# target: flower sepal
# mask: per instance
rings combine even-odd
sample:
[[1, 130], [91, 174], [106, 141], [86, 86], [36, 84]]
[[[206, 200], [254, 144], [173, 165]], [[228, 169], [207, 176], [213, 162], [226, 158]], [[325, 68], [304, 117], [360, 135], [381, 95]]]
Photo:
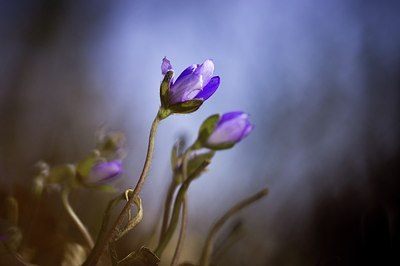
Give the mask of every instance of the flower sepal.
[[169, 94], [171, 83], [171, 81], [174, 75], [174, 71], [172, 70], [170, 70], [166, 72], [160, 86], [160, 96], [161, 106], [164, 108], [168, 108], [169, 104]]
[[[211, 163], [211, 160], [216, 152], [212, 150], [203, 150], [198, 152], [199, 151], [192, 152], [189, 157], [187, 163], [187, 172], [186, 174], [187, 178], [192, 180], [198, 177], [205, 171], [207, 166]], [[181, 157], [180, 160], [175, 168], [174, 173], [174, 179], [176, 184], [181, 184], [185, 181], [183, 171], [183, 162]]]
[[[207, 163], [207, 165], [210, 163], [215, 153], [215, 151], [209, 151], [205, 152], [195, 152], [191, 157], [188, 162], [187, 169], [187, 176], [192, 179], [196, 178], [206, 169], [202, 169], [202, 171], [199, 171], [203, 164]], [[196, 172], [199, 172], [199, 175], [195, 175]]]
[[179, 167], [180, 161], [182, 157], [184, 152], [184, 148], [186, 144], [186, 140], [184, 136], [181, 136], [175, 143], [171, 151], [171, 159], [170, 157], [171, 168], [174, 173], [178, 171], [179, 171]]
[[210, 145], [206, 143], [204, 146], [204, 147], [214, 150], [223, 150], [232, 148], [236, 143], [237, 142], [233, 141], [231, 142], [225, 143], [214, 145]]
[[162, 120], [166, 118], [172, 114], [173, 112], [169, 109], [163, 108], [165, 107], [160, 107], [158, 114], [158, 116], [157, 114], [159, 120]]
[[245, 113], [235, 111], [237, 112], [231, 112], [220, 115], [219, 114], [213, 115], [206, 119], [200, 127], [198, 139], [196, 141], [193, 146], [196, 149], [202, 148], [206, 148], [214, 150], [222, 150], [232, 148], [235, 144], [239, 142], [250, 134], [254, 127], [248, 120], [248, 115]]
[[108, 160], [100, 155], [99, 150], [94, 150], [91, 154], [82, 160], [77, 164], [76, 171], [76, 177], [78, 182], [85, 187], [89, 187], [98, 189], [104, 191], [112, 191], [113, 188], [107, 184], [109, 182], [113, 180], [122, 173], [122, 164], [121, 160]]
[[92, 169], [98, 162], [106, 160], [100, 156], [100, 152], [96, 149], [95, 149], [86, 157], [80, 161], [78, 163], [76, 167], [76, 171], [78, 178], [81, 182], [82, 181], [88, 178]]
[[196, 141], [192, 146], [193, 149], [200, 149], [206, 147], [206, 143], [208, 139], [213, 132], [218, 123], [218, 122], [220, 118], [220, 114], [214, 114], [206, 119], [202, 124], [200, 127], [197, 140]]
[[202, 104], [203, 104], [204, 100], [200, 99], [192, 99], [194, 100], [189, 100], [184, 102], [178, 103], [168, 107], [168, 111], [169, 110], [173, 113], [186, 114], [194, 112], [199, 109]]

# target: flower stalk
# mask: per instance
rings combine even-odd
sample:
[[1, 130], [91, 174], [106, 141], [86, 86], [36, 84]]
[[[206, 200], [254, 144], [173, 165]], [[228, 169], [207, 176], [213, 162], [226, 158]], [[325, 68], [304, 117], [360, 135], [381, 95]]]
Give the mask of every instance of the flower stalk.
[[170, 222], [168, 228], [163, 236], [160, 241], [154, 252], [160, 259], [162, 254], [170, 241], [176, 229], [179, 219], [179, 214], [188, 189], [191, 182], [203, 172], [210, 162], [209, 160], [205, 160], [182, 184], [179, 190], [175, 199], [174, 205]]
[[85, 240], [89, 248], [92, 249], [94, 246], [94, 242], [89, 232], [85, 226], [79, 218], [71, 206], [69, 202], [69, 189], [66, 188], [62, 191], [61, 196], [62, 202], [65, 209], [70, 217], [81, 233]]
[[[181, 137], [173, 146], [171, 160], [173, 176], [167, 192], [159, 240], [154, 252], [143, 246], [139, 250], [134, 250], [120, 260], [116, 242], [133, 229], [142, 221], [143, 215], [142, 201], [139, 195], [143, 188], [150, 170], [159, 122], [173, 114], [186, 114], [194, 112], [218, 90], [220, 83], [220, 76], [214, 76], [214, 62], [207, 58], [203, 63], [190, 65], [175, 78], [175, 72], [170, 61], [165, 57], [162, 61], [161, 68], [162, 80], [160, 86], [160, 106], [150, 128], [146, 153], [142, 170], [134, 187], [130, 187], [109, 202], [104, 213], [100, 230], [95, 243], [88, 230], [77, 215], [69, 202], [70, 193], [77, 188], [90, 188], [105, 192], [116, 192], [109, 183], [123, 173], [122, 159], [127, 155], [123, 148], [124, 136], [120, 133], [114, 132], [105, 135], [102, 129], [97, 135], [95, 148], [83, 158], [75, 163], [50, 166], [42, 162], [38, 165], [39, 171], [34, 181], [34, 193], [41, 195], [45, 187], [53, 188], [60, 196], [66, 212], [84, 239], [84, 247], [77, 243], [67, 243], [62, 264], [81, 265], [84, 258], [83, 266], [95, 266], [108, 256], [112, 265], [159, 265], [161, 257], [179, 227], [179, 234], [170, 266], [177, 266], [183, 249], [188, 219], [188, 189], [192, 181], [197, 178], [205, 171], [217, 151], [231, 148], [248, 136], [254, 128], [249, 119], [249, 115], [241, 111], [237, 111], [212, 115], [203, 122], [199, 129], [197, 138], [192, 145], [186, 146], [185, 138]], [[22, 255], [18, 254], [24, 231], [18, 227], [18, 202], [11, 197], [8, 203], [7, 224], [7, 232], [0, 235], [0, 241], [4, 242], [6, 248], [24, 265], [34, 265], [24, 261]], [[239, 202], [225, 213], [210, 230], [200, 257], [200, 265], [209, 266], [215, 237], [217, 233], [230, 217], [267, 194], [267, 188]], [[115, 220], [111, 220], [112, 214], [122, 201], [124, 205]], [[86, 256], [88, 248], [91, 252]]]
[[186, 234], [187, 223], [188, 217], [188, 204], [187, 193], [185, 193], [182, 205], [182, 206], [181, 227], [179, 233], [179, 235], [175, 251], [170, 265], [172, 266], [176, 266], [178, 263], [183, 246], [184, 241]]
[[154, 148], [156, 132], [159, 124], [162, 119], [164, 119], [171, 114], [167, 112], [162, 108], [160, 108], [151, 126], [148, 145], [147, 152], [144, 164], [141, 174], [131, 195], [121, 212], [114, 223], [111, 227], [107, 234], [104, 234], [104, 237], [98, 239], [95, 246], [84, 264], [86, 266], [92, 266], [96, 265], [99, 259], [105, 248], [110, 242], [114, 241], [125, 219], [128, 215], [130, 209], [133, 204], [135, 199], [143, 188], [144, 184], [150, 168]]
[[171, 206], [173, 200], [173, 196], [177, 187], [178, 187], [178, 183], [176, 182], [175, 178], [173, 178], [168, 189], [167, 196], [165, 201], [163, 218], [162, 225], [160, 233], [160, 241], [165, 233], [169, 224], [168, 222], [170, 218]]
[[169, 222], [169, 226], [160, 242], [154, 252], [160, 259], [162, 255], [162, 254], [172, 237], [174, 232], [175, 232], [179, 219], [179, 214], [181, 210], [182, 203], [184, 199], [186, 193], [192, 180], [189, 179], [184, 182], [181, 186], [176, 197], [174, 205], [170, 223]]
[[[175, 251], [171, 262], [171, 266], [175, 266], [178, 262], [182, 248], [183, 248], [183, 244], [186, 232], [188, 213], [187, 209], [188, 205], [187, 192], [185, 192], [183, 196], [183, 200], [181, 209], [182, 211], [181, 222], [181, 226], [177, 243]], [[188, 170], [187, 172], [188, 164], [188, 158], [192, 150], [192, 146], [191, 148], [190, 146], [184, 154], [182, 160], [182, 180], [185, 181], [189, 178], [187, 176], [188, 174]]]
[[199, 266], [209, 266], [210, 264], [211, 256], [214, 240], [217, 233], [228, 220], [230, 218], [238, 212], [244, 208], [248, 206], [262, 198], [267, 195], [268, 191], [266, 187], [255, 194], [249, 197], [244, 199], [235, 205], [224, 214], [213, 226], [209, 232], [201, 256]]

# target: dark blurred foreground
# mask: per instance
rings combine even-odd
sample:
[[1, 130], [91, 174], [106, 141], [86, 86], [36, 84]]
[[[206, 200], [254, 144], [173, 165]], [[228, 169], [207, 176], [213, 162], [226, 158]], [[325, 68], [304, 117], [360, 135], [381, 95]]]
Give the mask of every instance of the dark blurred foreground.
[[[214, 259], [217, 265], [400, 265], [400, 178], [399, 119], [400, 57], [398, 48], [388, 52], [390, 58], [383, 57], [376, 43], [382, 44], [387, 39], [392, 48], [397, 25], [388, 19], [393, 13], [377, 13], [381, 10], [395, 10], [397, 6], [390, 1], [383, 1], [380, 5], [367, 1], [350, 1], [357, 11], [354, 20], [368, 21], [372, 26], [363, 31], [361, 48], [354, 60], [361, 63], [363, 76], [359, 85], [366, 96], [362, 98], [355, 92], [324, 94], [321, 101], [315, 104], [315, 91], [304, 90], [305, 103], [286, 94], [278, 110], [269, 106], [262, 97], [269, 92], [261, 84], [252, 84], [257, 90], [247, 96], [253, 103], [259, 138], [250, 152], [237, 156], [255, 159], [253, 176], [269, 177], [252, 183], [256, 185], [271, 184], [271, 195], [258, 206], [240, 215], [227, 226], [218, 240]], [[117, 103], [107, 101], [114, 91], [109, 89], [105, 96], [89, 76], [90, 70], [85, 63], [85, 56], [91, 49], [90, 44], [107, 25], [101, 18], [109, 17], [113, 6], [112, 1], [103, 1], [97, 5], [91, 2], [75, 4], [71, 1], [41, 1], [20, 4], [2, 2], [0, 6], [0, 68], [0, 224], [1, 234], [9, 227], [6, 221], [8, 197], [14, 196], [19, 206], [18, 226], [22, 229], [23, 237], [20, 253], [37, 265], [60, 265], [65, 251], [71, 243], [83, 244], [83, 240], [61, 208], [59, 196], [55, 193], [46, 193], [40, 200], [32, 195], [32, 178], [34, 174], [34, 165], [40, 158], [52, 164], [74, 162], [91, 149], [95, 130], [105, 119], [110, 126], [129, 133], [128, 144], [135, 148], [147, 137], [140, 133], [147, 130], [132, 128], [126, 124], [140, 124], [138, 116], [108, 115], [111, 110], [126, 110]], [[98, 233], [101, 215], [110, 196], [82, 190], [72, 195], [72, 203], [94, 236]], [[322, 139], [323, 131], [342, 133], [351, 128], [355, 142], [334, 142], [326, 155], [308, 150], [304, 165], [290, 166], [288, 161], [279, 160], [280, 156], [289, 157], [299, 145], [308, 147]], [[322, 83], [312, 80], [305, 84], [297, 84], [285, 73], [291, 69], [277, 67], [277, 75], [284, 81], [282, 86], [301, 90], [306, 87], [325, 85], [340, 87], [341, 83], [330, 75], [342, 65], [324, 61], [322, 70], [316, 74]], [[149, 219], [119, 244], [121, 256], [149, 242], [157, 222]], [[187, 237], [189, 256], [196, 258], [206, 228], [200, 219], [191, 219], [198, 231]], [[131, 26], [140, 28], [154, 20], [146, 17], [148, 10], [163, 10], [168, 7], [160, 3], [154, 7], [135, 2], [137, 24]], [[285, 170], [297, 175], [307, 164], [313, 164], [309, 177], [297, 182], [284, 177]], [[0, 244], [0, 265], [22, 265]], [[341, 113], [359, 103], [364, 111], [347, 114], [342, 124], [327, 119]], [[165, 190], [156, 183], [156, 189], [148, 191], [147, 204], [159, 205], [157, 196], [162, 197]], [[144, 117], [148, 109], [141, 109], [144, 102], [139, 96], [131, 101], [134, 109]], [[266, 60], [261, 51], [255, 53], [263, 60], [242, 63], [262, 70]], [[250, 48], [234, 50], [239, 54], [251, 49], [252, 42], [273, 43], [274, 34], [266, 39], [249, 39]], [[335, 37], [314, 46], [334, 47]], [[265, 165], [282, 164], [275, 170], [265, 173]], [[375, 25], [380, 25], [381, 21], [386, 24], [377, 35]], [[165, 51], [162, 42], [152, 49]], [[138, 160], [136, 168], [140, 167], [141, 154], [134, 154]], [[215, 220], [215, 215], [211, 214], [205, 220]], [[220, 167], [233, 167], [231, 161]], [[178, 50], [187, 47], [181, 41]], [[335, 62], [333, 53], [326, 57]], [[222, 64], [233, 64], [231, 58]], [[227, 22], [234, 23], [234, 18], [228, 18]], [[257, 31], [264, 33], [262, 24]], [[306, 197], [308, 204], [300, 204]], [[198, 12], [186, 7], [188, 12]], [[375, 39], [383, 35], [383, 41]], [[204, 192], [205, 197], [214, 197]], [[131, 72], [142, 72], [141, 68]], [[259, 75], [254, 79], [264, 79]]]

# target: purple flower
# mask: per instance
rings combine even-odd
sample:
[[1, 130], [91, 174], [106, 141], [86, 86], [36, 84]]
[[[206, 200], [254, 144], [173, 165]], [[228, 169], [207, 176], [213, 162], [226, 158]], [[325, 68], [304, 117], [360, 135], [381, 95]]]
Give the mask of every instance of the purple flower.
[[89, 179], [91, 183], [105, 183], [110, 181], [115, 177], [121, 174], [122, 172], [122, 162], [119, 160], [112, 160], [114, 161], [102, 162], [101, 162], [93, 166], [89, 175]]
[[[200, 100], [205, 101], [216, 91], [220, 83], [220, 79], [219, 76], [213, 76], [214, 68], [214, 64], [212, 60], [208, 59], [202, 64], [197, 64], [187, 67], [179, 76], [175, 81], [171, 79], [168, 95], [168, 105], [172, 106], [194, 100]], [[164, 58], [161, 66], [162, 74], [165, 75], [169, 71], [173, 71], [172, 65], [168, 59]]]
[[219, 149], [229, 148], [240, 141], [244, 138], [248, 136], [254, 127], [248, 120], [248, 114], [241, 112], [230, 112], [222, 115], [219, 119], [216, 125], [206, 141], [205, 146], [210, 148]]
[[165, 75], [168, 71], [173, 70], [172, 66], [169, 60], [165, 57], [164, 56], [163, 61], [161, 67], [162, 75]]

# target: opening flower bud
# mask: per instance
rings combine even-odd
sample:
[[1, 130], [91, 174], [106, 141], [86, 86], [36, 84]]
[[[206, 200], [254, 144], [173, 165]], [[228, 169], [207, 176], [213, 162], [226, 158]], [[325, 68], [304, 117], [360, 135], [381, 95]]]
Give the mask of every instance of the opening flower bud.
[[[169, 90], [165, 89], [166, 84], [162, 84], [161, 102], [163, 107], [170, 110], [174, 113], [188, 113], [196, 111], [200, 107], [203, 102], [213, 95], [219, 86], [220, 82], [219, 76], [213, 76], [214, 68], [214, 64], [212, 60], [208, 59], [202, 64], [195, 64], [188, 67], [181, 73], [174, 82], [173, 78], [167, 79], [169, 82]], [[173, 73], [173, 68], [170, 62], [167, 58], [164, 58], [161, 67], [162, 74], [165, 75]]]
[[115, 161], [101, 162], [93, 166], [90, 172], [88, 180], [91, 183], [96, 184], [100, 184], [109, 182], [122, 173], [122, 162], [119, 160], [113, 160]]
[[207, 140], [206, 145], [211, 148], [221, 146], [233, 144], [237, 143], [250, 134], [254, 127], [248, 120], [248, 114], [241, 112], [230, 112], [222, 115], [216, 126], [214, 130]]
[[200, 128], [199, 135], [198, 139], [194, 145], [196, 149], [203, 147], [215, 150], [227, 149], [232, 147], [250, 134], [254, 127], [248, 120], [248, 114], [241, 112], [232, 112], [226, 113], [221, 116], [217, 114], [211, 116], [205, 120]]

